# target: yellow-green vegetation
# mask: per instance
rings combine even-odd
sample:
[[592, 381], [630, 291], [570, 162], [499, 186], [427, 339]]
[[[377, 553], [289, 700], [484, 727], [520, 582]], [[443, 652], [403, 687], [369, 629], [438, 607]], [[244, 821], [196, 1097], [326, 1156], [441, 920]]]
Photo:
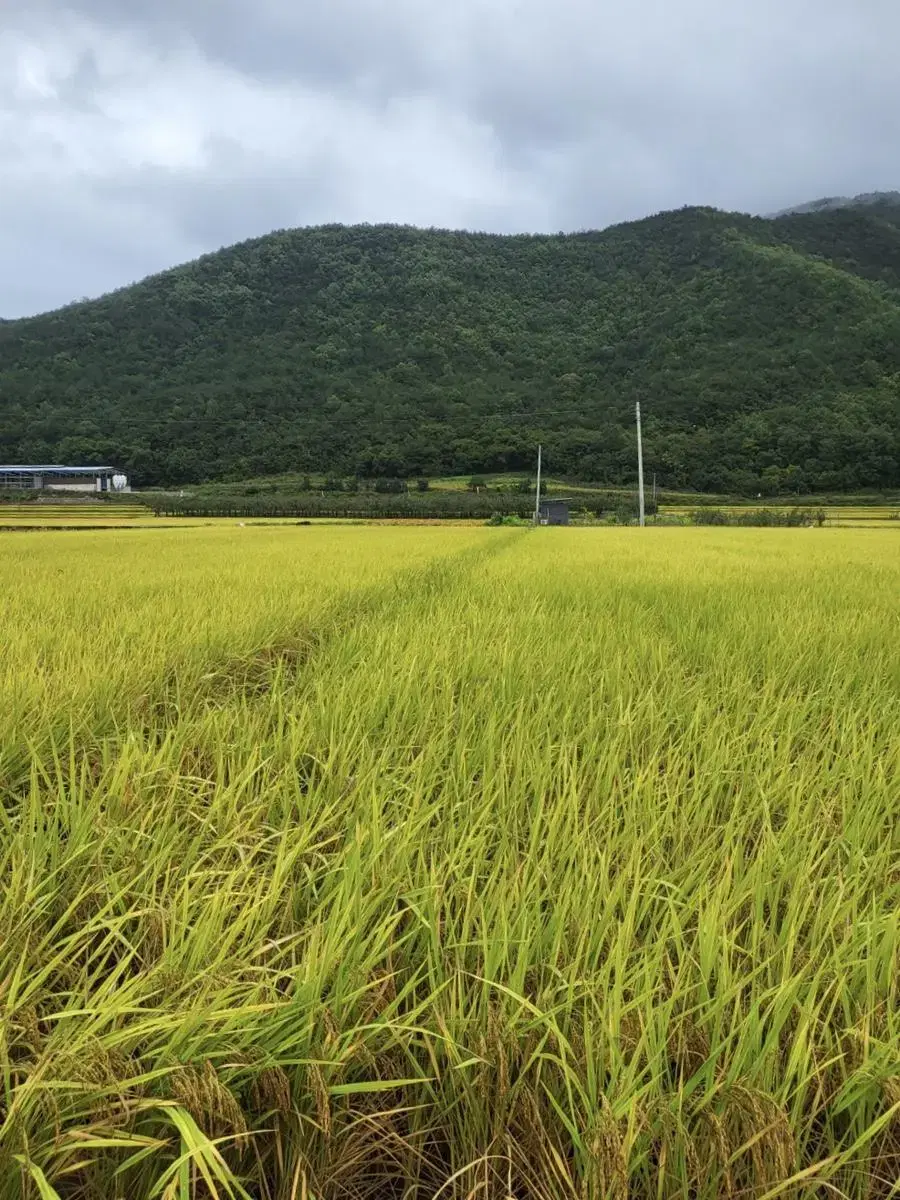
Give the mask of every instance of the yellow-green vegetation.
[[150, 508], [142, 504], [60, 503], [0, 503], [0, 532], [30, 529], [102, 528], [157, 526], [161, 523]]
[[489, 1199], [888, 1196], [900, 1172], [898, 716], [900, 545], [892, 530], [224, 528], [7, 535], [0, 593], [0, 1199], [83, 1200], [485, 1197]]

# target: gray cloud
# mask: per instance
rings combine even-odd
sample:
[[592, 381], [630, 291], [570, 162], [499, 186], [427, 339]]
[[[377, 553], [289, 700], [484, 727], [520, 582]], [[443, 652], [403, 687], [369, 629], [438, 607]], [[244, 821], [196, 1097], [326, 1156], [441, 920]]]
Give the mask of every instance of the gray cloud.
[[507, 231], [596, 227], [690, 202], [762, 212], [821, 195], [896, 187], [900, 182], [900, 77], [895, 68], [900, 9], [889, 0], [738, 0], [635, 0], [629, 5], [603, 6], [589, 0], [336, 0], [314, 5], [285, 0], [59, 0], [6, 0], [0, 35], [0, 317], [23, 314], [112, 288], [210, 249], [278, 227], [330, 221], [391, 220]]

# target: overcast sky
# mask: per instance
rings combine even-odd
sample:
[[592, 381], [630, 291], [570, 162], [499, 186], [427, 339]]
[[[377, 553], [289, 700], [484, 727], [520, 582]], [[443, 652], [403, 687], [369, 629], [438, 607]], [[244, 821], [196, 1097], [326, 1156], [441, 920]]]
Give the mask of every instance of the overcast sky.
[[900, 187], [900, 4], [893, 0], [360, 0], [0, 0], [0, 316], [26, 315], [111, 289], [220, 246], [282, 227], [329, 222], [385, 221], [502, 231], [591, 229], [689, 203], [765, 212], [819, 196]]

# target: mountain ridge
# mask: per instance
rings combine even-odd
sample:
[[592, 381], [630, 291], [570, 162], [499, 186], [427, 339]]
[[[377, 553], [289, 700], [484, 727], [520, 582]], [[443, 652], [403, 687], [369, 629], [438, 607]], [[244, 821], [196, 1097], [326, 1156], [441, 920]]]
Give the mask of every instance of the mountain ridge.
[[900, 191], [889, 190], [858, 194], [853, 197], [840, 196], [826, 197], [796, 205], [771, 214], [767, 214], [767, 218], [772, 220], [791, 215], [803, 215], [849, 208], [858, 208], [875, 207], [883, 205], [900, 206]]
[[566, 235], [500, 235], [388, 226], [325, 226], [274, 233], [219, 251], [101, 298], [0, 325], [0, 459], [101, 458], [116, 462], [143, 484], [173, 484], [303, 469], [378, 476], [528, 469], [539, 437], [554, 471], [612, 484], [633, 475], [631, 416], [636, 398], [645, 401], [647, 464], [664, 486], [740, 492], [897, 486], [900, 449], [900, 199], [889, 201], [767, 219], [690, 207], [595, 231]]

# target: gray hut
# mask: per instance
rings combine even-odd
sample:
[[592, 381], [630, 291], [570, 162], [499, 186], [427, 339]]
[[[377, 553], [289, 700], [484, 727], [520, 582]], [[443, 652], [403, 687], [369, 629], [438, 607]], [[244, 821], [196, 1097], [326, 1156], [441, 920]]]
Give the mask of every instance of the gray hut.
[[540, 525], [563, 526], [569, 524], [569, 499], [548, 499], [541, 502], [539, 510], [539, 521]]

